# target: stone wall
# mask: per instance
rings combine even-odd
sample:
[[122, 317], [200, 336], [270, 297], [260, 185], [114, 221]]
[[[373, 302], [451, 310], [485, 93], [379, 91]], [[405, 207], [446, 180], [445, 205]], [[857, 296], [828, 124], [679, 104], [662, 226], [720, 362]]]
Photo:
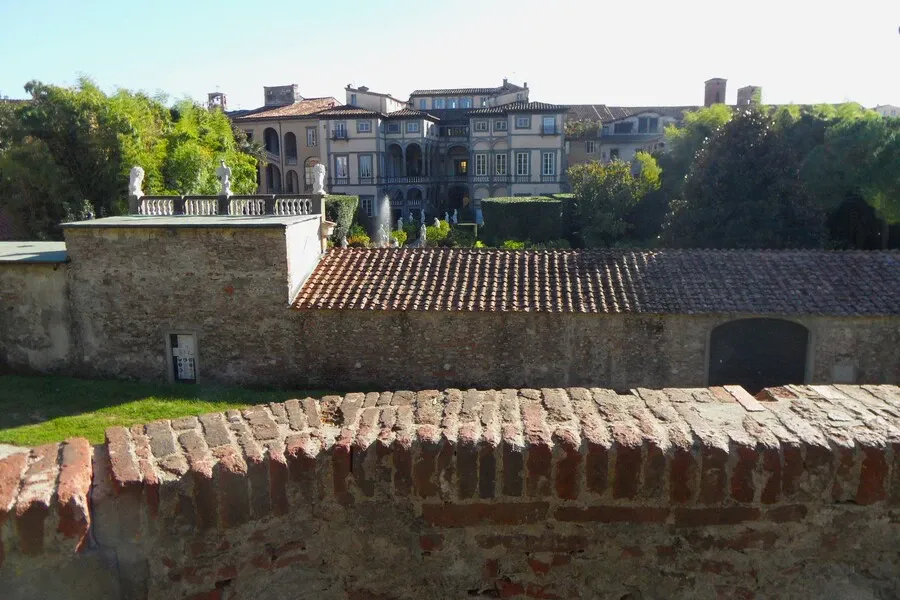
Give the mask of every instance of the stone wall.
[[[67, 248], [72, 261], [70, 282], [76, 362], [72, 366], [77, 375], [166, 381], [169, 375], [166, 335], [173, 333], [194, 333], [197, 339], [199, 380], [246, 384], [278, 382], [294, 347], [285, 329], [291, 285], [296, 287], [297, 272], [308, 272], [318, 255], [318, 219], [293, 225], [262, 227], [71, 227], [66, 229]], [[311, 253], [306, 261], [294, 253], [289, 266], [288, 247]]]
[[92, 450], [82, 439], [46, 446], [0, 461], [0, 583], [5, 598], [251, 598], [392, 599], [488, 597], [519, 598], [884, 598], [900, 596], [900, 511], [900, 388], [888, 386], [791, 386], [766, 390], [755, 399], [740, 388], [641, 390], [623, 396], [604, 389], [385, 392], [307, 399], [107, 431], [107, 443]]
[[[707, 385], [708, 340], [714, 326], [751, 315], [600, 315], [592, 314], [350, 310], [303, 310], [294, 314], [294, 363], [289, 381], [297, 385], [363, 389], [440, 387], [551, 386], [589, 385], [621, 389], [637, 387], [698, 387]], [[835, 365], [853, 365], [855, 382], [894, 383], [900, 381], [900, 354], [886, 349], [900, 347], [900, 318], [874, 318], [807, 317], [794, 319], [811, 331], [808, 380], [815, 383], [837, 382]]]
[[71, 316], [67, 288], [68, 265], [64, 263], [41, 263], [7, 262], [0, 264], [0, 369], [7, 368], [19, 371], [57, 372], [66, 370], [69, 365], [71, 346]]

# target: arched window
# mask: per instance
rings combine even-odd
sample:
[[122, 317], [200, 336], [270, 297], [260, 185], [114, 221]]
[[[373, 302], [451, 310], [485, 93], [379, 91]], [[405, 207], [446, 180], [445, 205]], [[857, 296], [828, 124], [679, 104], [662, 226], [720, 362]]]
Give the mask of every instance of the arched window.
[[295, 134], [289, 131], [284, 137], [284, 150], [286, 163], [290, 165], [297, 165], [297, 142]]
[[809, 332], [803, 325], [787, 320], [767, 318], [752, 318], [727, 322], [713, 329], [710, 339], [709, 366], [709, 386], [741, 385], [754, 394], [763, 388], [789, 384], [803, 384], [805, 379]]
[[266, 175], [267, 193], [273, 194], [274, 193], [280, 193], [282, 188], [281, 173], [278, 167], [272, 164], [268, 164], [266, 167]]
[[299, 179], [296, 171], [292, 170], [288, 170], [286, 173], [286, 193], [293, 194], [300, 193], [299, 183]]
[[264, 131], [264, 146], [266, 151], [271, 154], [278, 156], [280, 153], [279, 137], [276, 131], [272, 128], [266, 128]]

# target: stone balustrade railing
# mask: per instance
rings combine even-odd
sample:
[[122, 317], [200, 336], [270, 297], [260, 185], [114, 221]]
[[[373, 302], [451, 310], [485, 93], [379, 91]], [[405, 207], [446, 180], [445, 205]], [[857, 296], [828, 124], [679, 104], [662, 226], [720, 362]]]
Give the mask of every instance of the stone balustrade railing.
[[315, 194], [279, 194], [275, 195], [242, 195], [224, 196], [206, 195], [184, 196], [143, 196], [139, 198], [131, 197], [129, 209], [130, 214], [154, 216], [214, 216], [219, 215], [242, 216], [292, 216], [324, 214], [323, 196]]

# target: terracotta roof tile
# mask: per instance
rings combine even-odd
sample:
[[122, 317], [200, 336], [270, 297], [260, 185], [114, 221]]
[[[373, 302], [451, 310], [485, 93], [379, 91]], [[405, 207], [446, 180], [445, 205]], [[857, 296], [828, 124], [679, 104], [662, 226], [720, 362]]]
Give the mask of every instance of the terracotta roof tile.
[[539, 113], [544, 112], [566, 112], [568, 107], [561, 105], [556, 105], [540, 102], [515, 102], [497, 106], [474, 109], [469, 111], [469, 116], [497, 115], [510, 113], [523, 112]]
[[401, 310], [685, 314], [744, 313], [766, 315], [900, 316], [900, 252], [874, 252], [694, 250], [600, 251], [514, 251], [479, 249], [403, 249], [331, 249], [318, 265], [293, 304], [298, 309]]
[[326, 119], [343, 118], [370, 117], [383, 117], [382, 113], [351, 105], [339, 105], [316, 113], [315, 116]]
[[672, 106], [618, 107], [601, 104], [589, 105], [568, 105], [568, 118], [572, 120], [581, 120], [598, 121], [604, 123], [608, 123], [644, 113], [653, 113], [674, 118], [680, 121], [685, 112], [699, 110], [702, 106]]
[[306, 99], [286, 105], [274, 107], [263, 107], [249, 111], [240, 111], [240, 114], [229, 113], [235, 121], [246, 121], [290, 118], [295, 117], [308, 116], [323, 110], [336, 106], [338, 102], [334, 97], [324, 97], [322, 98], [312, 98]]
[[504, 93], [524, 91], [527, 88], [511, 83], [507, 82], [505, 86], [473, 88], [454, 88], [432, 89], [422, 89], [413, 91], [409, 97], [424, 96], [457, 95], [498, 95]]
[[396, 111], [391, 112], [384, 116], [385, 119], [406, 118], [422, 118], [434, 121], [438, 121], [438, 117], [435, 116], [426, 112], [408, 108], [404, 108]]

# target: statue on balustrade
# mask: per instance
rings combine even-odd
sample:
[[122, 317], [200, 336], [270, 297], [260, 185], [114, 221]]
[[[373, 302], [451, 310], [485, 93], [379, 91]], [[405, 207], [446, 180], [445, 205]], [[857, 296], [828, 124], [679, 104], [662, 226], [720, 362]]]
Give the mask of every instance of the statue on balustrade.
[[226, 164], [224, 160], [220, 160], [220, 166], [217, 168], [216, 173], [221, 185], [220, 195], [228, 197], [232, 196], [231, 187], [231, 179], [232, 171]]
[[142, 184], [145, 174], [143, 169], [139, 166], [135, 166], [130, 170], [129, 187], [129, 196], [139, 199], [144, 195], [142, 191]]
[[320, 195], [327, 195], [325, 188], [325, 179], [326, 171], [325, 167], [322, 163], [318, 163], [313, 168], [313, 194]]

